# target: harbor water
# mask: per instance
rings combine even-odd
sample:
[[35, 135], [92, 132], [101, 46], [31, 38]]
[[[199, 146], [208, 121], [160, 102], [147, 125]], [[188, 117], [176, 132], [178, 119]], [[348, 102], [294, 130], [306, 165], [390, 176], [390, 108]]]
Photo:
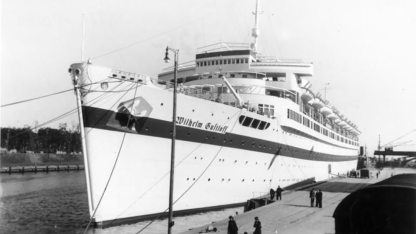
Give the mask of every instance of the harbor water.
[[[16, 174], [0, 174], [1, 181], [0, 190], [0, 233], [83, 233], [86, 226], [89, 220], [87, 195], [84, 171], [75, 171], [71, 172], [34, 173]], [[233, 208], [224, 210], [175, 218], [174, 233], [179, 233], [202, 224], [217, 220], [223, 219], [238, 212], [242, 214], [243, 208]], [[145, 221], [134, 224], [112, 227], [104, 229], [95, 229], [91, 228], [88, 233], [106, 234], [113, 233], [137, 233], [150, 222]], [[166, 233], [167, 228], [166, 224], [167, 220], [156, 220], [141, 233]]]

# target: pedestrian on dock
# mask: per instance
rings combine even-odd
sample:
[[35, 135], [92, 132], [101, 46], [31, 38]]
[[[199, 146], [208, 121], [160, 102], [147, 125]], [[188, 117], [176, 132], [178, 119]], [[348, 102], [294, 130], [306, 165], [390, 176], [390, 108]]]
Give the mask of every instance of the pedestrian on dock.
[[228, 227], [228, 232], [226, 233], [231, 234], [238, 234], [238, 227], [233, 217], [231, 216], [229, 216]]
[[253, 233], [254, 234], [261, 234], [261, 223], [258, 217], [256, 215], [254, 224], [253, 226], [255, 229]]
[[313, 206], [314, 208], [314, 203], [316, 195], [316, 193], [315, 188], [311, 188], [313, 189], [311, 190], [309, 195], [311, 203], [310, 202], [312, 208]]
[[276, 200], [281, 200], [282, 198], [282, 193], [283, 189], [279, 186], [278, 187], [276, 190]]
[[274, 200], [275, 192], [271, 187], [270, 192], [270, 200]]
[[316, 207], [322, 208], [322, 202], [323, 194], [321, 190], [322, 189], [318, 189], [318, 191], [316, 193]]

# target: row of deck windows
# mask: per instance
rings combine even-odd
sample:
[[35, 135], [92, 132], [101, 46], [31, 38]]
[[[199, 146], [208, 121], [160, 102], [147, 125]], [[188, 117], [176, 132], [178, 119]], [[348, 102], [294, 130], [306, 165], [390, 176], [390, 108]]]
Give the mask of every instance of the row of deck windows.
[[239, 118], [239, 123], [244, 126], [253, 128], [261, 130], [263, 130], [267, 129], [270, 125], [270, 123], [257, 119], [250, 117], [242, 115]]
[[232, 59], [221, 59], [215, 60], [201, 61], [197, 61], [196, 64], [197, 67], [212, 66], [218, 65], [237, 64], [246, 64], [249, 62], [248, 58], [234, 58]]
[[288, 119], [291, 119], [297, 122], [322, 134], [338, 141], [352, 145], [358, 146], [358, 143], [354, 141], [347, 138], [341, 137], [343, 136], [336, 135], [332, 132], [316, 123], [308, 119], [307, 117], [303, 116], [295, 111], [288, 109], [287, 116]]

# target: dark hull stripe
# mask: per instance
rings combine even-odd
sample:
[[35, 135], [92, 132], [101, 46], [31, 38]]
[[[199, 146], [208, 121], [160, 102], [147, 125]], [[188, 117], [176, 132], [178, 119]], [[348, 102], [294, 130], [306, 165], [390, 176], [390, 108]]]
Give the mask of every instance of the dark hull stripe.
[[[284, 156], [308, 160], [319, 161], [327, 161], [332, 162], [357, 160], [357, 156], [343, 156], [320, 153], [287, 145], [246, 136], [230, 133], [223, 134], [182, 126], [177, 126], [177, 134], [176, 139], [186, 141], [221, 146], [271, 154], [276, 154]], [[136, 131], [128, 129], [127, 127], [121, 127], [119, 122], [116, 118], [116, 112], [92, 107], [83, 106], [84, 127], [96, 128], [113, 131], [126, 132], [130, 133], [171, 139], [171, 122], [167, 121], [150, 118], [137, 118], [135, 121], [135, 127]], [[123, 117], [127, 118], [127, 115], [118, 113], [118, 115], [126, 115]]]

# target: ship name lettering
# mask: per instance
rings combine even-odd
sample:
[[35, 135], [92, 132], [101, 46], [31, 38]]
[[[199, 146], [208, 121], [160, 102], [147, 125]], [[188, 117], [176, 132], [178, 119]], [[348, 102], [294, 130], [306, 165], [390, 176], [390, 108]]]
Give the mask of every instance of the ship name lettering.
[[225, 133], [227, 129], [228, 126], [222, 126], [218, 124], [213, 124], [209, 122], [205, 125], [205, 129], [217, 132]]
[[228, 127], [228, 126], [218, 124], [209, 122], [204, 124], [205, 123], [198, 121], [200, 120], [194, 120], [190, 118], [180, 117], [182, 116], [177, 116], [176, 120], [176, 124], [188, 127], [197, 128], [202, 129], [204, 126], [205, 130], [206, 130], [220, 133], [225, 134]]

